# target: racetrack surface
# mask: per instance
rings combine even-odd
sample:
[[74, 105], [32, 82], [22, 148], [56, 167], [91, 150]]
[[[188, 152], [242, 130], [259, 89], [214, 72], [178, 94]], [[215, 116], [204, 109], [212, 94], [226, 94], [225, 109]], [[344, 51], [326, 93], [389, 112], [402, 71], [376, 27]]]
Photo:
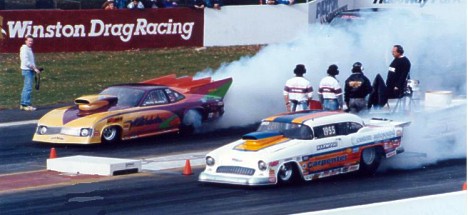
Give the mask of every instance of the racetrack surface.
[[[401, 199], [405, 198], [458, 191], [466, 180], [466, 159], [442, 161], [437, 164], [409, 170], [400, 170], [388, 169], [379, 172], [373, 177], [365, 177], [354, 174], [340, 176], [291, 186], [250, 188], [246, 187], [205, 184], [197, 182], [198, 174], [202, 171], [202, 167], [193, 167], [194, 175], [183, 176], [180, 169], [147, 172], [114, 177], [110, 180], [63, 184], [45, 188], [21, 190], [17, 192], [0, 194], [0, 211], [5, 214], [216, 214], [286, 214], [312, 211]], [[0, 174], [9, 174], [25, 171], [45, 170], [45, 162], [49, 155], [50, 147], [55, 147], [59, 157], [77, 155], [103, 156], [121, 158], [144, 158], [213, 149], [239, 138], [243, 134], [255, 129], [254, 125], [248, 127], [227, 129], [209, 133], [190, 136], [168, 135], [124, 142], [114, 146], [56, 146], [31, 142], [35, 124], [0, 127], [0, 156], [2, 160], [0, 167]]]
[[466, 177], [465, 170], [467, 164], [463, 161], [455, 160], [417, 170], [398, 171], [394, 170], [380, 173], [373, 177], [361, 177], [354, 175], [340, 176], [319, 181], [284, 187], [270, 187], [252, 188], [203, 184], [196, 181], [201, 168], [194, 169], [194, 175], [188, 176], [181, 175], [180, 171], [164, 171], [142, 176], [132, 175], [124, 176], [114, 180], [102, 182], [78, 184], [77, 185], [0, 195], [0, 210], [6, 214], [263, 214], [287, 214], [327, 209], [407, 198], [426, 195], [459, 191]]

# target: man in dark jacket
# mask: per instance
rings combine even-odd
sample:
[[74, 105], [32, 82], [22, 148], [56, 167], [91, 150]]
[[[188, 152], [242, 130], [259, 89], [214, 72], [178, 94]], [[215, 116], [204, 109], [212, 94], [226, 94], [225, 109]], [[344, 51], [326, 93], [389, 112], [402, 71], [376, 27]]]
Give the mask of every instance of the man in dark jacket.
[[403, 55], [404, 53], [403, 47], [399, 45], [394, 45], [392, 50], [392, 54], [394, 58], [389, 67], [386, 83], [387, 91], [387, 98], [392, 99], [402, 98], [404, 94], [405, 88], [406, 90], [407, 81], [410, 77], [409, 72], [410, 72], [411, 64], [408, 58]]
[[353, 64], [352, 70], [352, 74], [346, 79], [345, 84], [345, 102], [348, 108], [351, 113], [357, 113], [366, 108], [367, 104], [365, 100], [365, 97], [372, 92], [372, 87], [368, 78], [362, 72], [363, 68], [361, 62], [357, 62]]

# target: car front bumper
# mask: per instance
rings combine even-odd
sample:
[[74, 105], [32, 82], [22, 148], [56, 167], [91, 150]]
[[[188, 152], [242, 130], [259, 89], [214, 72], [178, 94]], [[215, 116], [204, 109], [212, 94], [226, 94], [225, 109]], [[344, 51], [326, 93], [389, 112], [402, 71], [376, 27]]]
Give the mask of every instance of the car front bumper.
[[276, 179], [271, 180], [271, 178], [267, 177], [256, 177], [248, 176], [250, 177], [242, 176], [231, 176], [216, 174], [211, 174], [206, 172], [202, 172], [199, 176], [199, 181], [202, 182], [214, 183], [227, 184], [238, 185], [253, 186], [257, 186], [272, 185], [276, 184]]

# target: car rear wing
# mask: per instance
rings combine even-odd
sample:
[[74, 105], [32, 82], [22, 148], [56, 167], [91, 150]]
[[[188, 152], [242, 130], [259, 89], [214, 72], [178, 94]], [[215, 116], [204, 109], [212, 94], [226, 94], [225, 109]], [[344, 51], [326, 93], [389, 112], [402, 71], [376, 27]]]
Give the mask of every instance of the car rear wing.
[[411, 121], [394, 121], [390, 119], [382, 118], [372, 118], [365, 123], [365, 124], [371, 126], [389, 126], [389, 125], [397, 127], [405, 127], [410, 125], [411, 123]]
[[215, 96], [223, 98], [226, 94], [232, 83], [232, 78], [228, 78], [220, 80], [214, 81], [209, 77], [199, 79], [195, 79], [191, 76], [186, 76], [178, 77], [174, 74], [170, 74], [172, 75], [168, 75], [156, 78], [143, 81], [141, 83], [156, 85], [163, 85], [173, 87], [179, 89], [183, 93], [199, 94], [206, 95]]

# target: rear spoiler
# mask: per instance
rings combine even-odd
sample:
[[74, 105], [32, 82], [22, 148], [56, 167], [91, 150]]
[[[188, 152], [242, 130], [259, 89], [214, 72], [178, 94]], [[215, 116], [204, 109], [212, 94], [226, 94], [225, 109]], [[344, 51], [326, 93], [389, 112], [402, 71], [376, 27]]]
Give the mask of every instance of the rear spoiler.
[[390, 119], [382, 118], [372, 118], [365, 124], [375, 126], [379, 126], [392, 125], [396, 127], [405, 127], [410, 125], [411, 123], [411, 121], [394, 121]]
[[169, 75], [147, 80], [140, 82], [141, 83], [155, 85], [163, 85], [173, 87], [179, 89], [182, 93], [199, 94], [206, 95], [215, 96], [223, 98], [226, 94], [232, 83], [232, 78], [228, 78], [220, 80], [214, 81], [209, 77], [194, 80], [192, 76], [186, 76], [178, 77], [174, 74]]

